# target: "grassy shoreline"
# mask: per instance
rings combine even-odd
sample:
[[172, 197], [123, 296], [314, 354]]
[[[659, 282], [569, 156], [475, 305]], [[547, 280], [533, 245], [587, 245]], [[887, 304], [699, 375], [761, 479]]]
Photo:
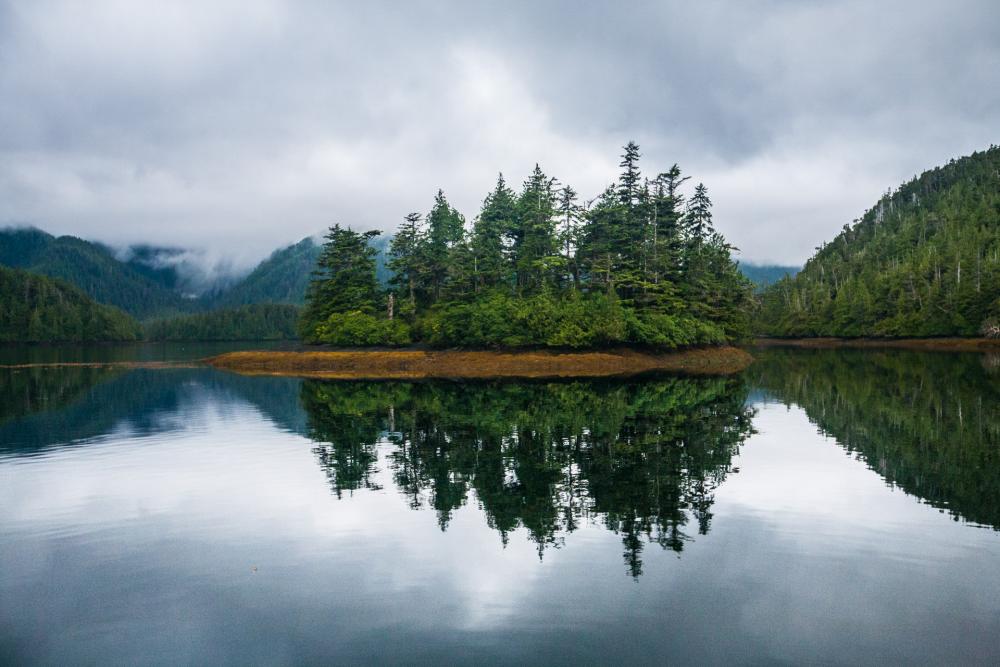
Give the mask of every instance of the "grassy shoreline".
[[855, 339], [828, 337], [819, 337], [815, 338], [759, 338], [754, 341], [755, 347], [790, 347], [814, 349], [856, 348], [881, 349], [902, 349], [924, 351], [959, 352], [1000, 351], [1000, 339], [950, 337], [946, 338], [905, 338], [893, 339], [859, 338]]
[[575, 352], [535, 351], [383, 350], [313, 351], [288, 352], [276, 351], [250, 351], [229, 353], [206, 359], [205, 363], [217, 368], [247, 375], [269, 375], [340, 379], [430, 379], [553, 378], [626, 376], [652, 372], [666, 372], [696, 375], [723, 375], [741, 372], [754, 360], [748, 352], [734, 347], [716, 347], [661, 353], [627, 349]]

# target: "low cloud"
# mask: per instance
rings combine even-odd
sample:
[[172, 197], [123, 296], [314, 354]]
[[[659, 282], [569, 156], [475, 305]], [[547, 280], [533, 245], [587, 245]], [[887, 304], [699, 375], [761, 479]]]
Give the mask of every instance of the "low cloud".
[[716, 204], [717, 225], [752, 260], [798, 262], [876, 200], [881, 193], [922, 170], [995, 143], [1000, 94], [1000, 9], [994, 2], [783, 2], [663, 4], [625, 8], [609, 3], [521, 3], [475, 6], [471, 3], [213, 3], [0, 2], [0, 222], [21, 222], [122, 246], [139, 243], [200, 248], [244, 268], [274, 249], [337, 223], [389, 231], [410, 210], [427, 211], [439, 186], [470, 219], [500, 170], [516, 184], [536, 163], [589, 198], [615, 177], [621, 144], [636, 139], [651, 174], [677, 161], [693, 181], [705, 181]]

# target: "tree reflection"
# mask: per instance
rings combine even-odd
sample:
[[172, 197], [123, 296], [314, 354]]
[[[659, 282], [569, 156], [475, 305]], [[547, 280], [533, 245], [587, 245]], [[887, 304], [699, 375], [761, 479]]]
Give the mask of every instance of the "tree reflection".
[[996, 355], [849, 350], [765, 350], [755, 353], [757, 361], [753, 367], [758, 383], [784, 403], [801, 405], [812, 422], [892, 484], [957, 518], [1000, 529], [1000, 390], [1000, 377]]
[[[704, 534], [709, 530], [714, 492], [731, 470], [731, 460], [751, 430], [751, 411], [746, 405], [747, 389], [742, 380], [671, 378], [637, 382], [615, 381], [532, 383], [342, 383], [306, 381], [301, 392], [318, 458], [336, 496], [359, 489], [377, 488], [381, 464], [412, 508], [432, 507], [445, 530], [455, 510], [472, 501], [481, 509], [487, 522], [506, 544], [512, 532], [523, 527], [542, 555], [547, 547], [556, 547], [584, 522], [599, 523], [622, 536], [628, 570], [634, 577], [642, 573], [642, 550], [649, 541], [679, 553], [694, 532]], [[385, 447], [385, 458], [379, 459], [379, 442]]]

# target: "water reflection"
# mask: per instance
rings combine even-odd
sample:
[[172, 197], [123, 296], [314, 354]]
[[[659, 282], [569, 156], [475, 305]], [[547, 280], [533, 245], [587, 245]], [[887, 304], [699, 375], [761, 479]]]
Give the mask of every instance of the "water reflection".
[[199, 397], [201, 402], [231, 405], [237, 400], [249, 403], [285, 431], [305, 433], [305, 415], [299, 403], [300, 380], [285, 378], [254, 378], [223, 374], [209, 369], [154, 369], [126, 370], [119, 368], [76, 366], [0, 369], [0, 453], [23, 455], [81, 442], [108, 434], [125, 427], [135, 436], [148, 436], [182, 428], [173, 417], [180, 414], [181, 406]]
[[[747, 387], [741, 379], [671, 379], [553, 383], [343, 383], [307, 381], [302, 386], [302, 403], [309, 417], [309, 436], [317, 442], [314, 451], [337, 497], [362, 489], [378, 489], [379, 466], [389, 466], [394, 484], [412, 508], [433, 508], [442, 529], [446, 529], [455, 510], [474, 501], [505, 544], [514, 530], [524, 527], [541, 557], [547, 547], [558, 547], [584, 520], [602, 524], [622, 537], [627, 571], [636, 578], [642, 573], [642, 550], [648, 542], [679, 553], [694, 534], [709, 532], [715, 490], [733, 470], [732, 459], [751, 430], [752, 409], [747, 406]], [[384, 460], [380, 459], [379, 443], [387, 440], [392, 446]]]
[[755, 352], [754, 381], [782, 402], [802, 406], [813, 423], [893, 485], [956, 517], [1000, 530], [1000, 390], [1000, 366], [997, 355], [846, 350], [763, 350]]

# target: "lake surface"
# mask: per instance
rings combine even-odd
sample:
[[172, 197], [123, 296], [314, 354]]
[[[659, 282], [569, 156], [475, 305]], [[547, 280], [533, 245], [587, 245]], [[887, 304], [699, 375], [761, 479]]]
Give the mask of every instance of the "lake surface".
[[[878, 351], [758, 350], [753, 368], [729, 379], [651, 378], [576, 382], [331, 382], [242, 377], [207, 369], [130, 370], [86, 367], [0, 369], [0, 664], [174, 664], [431, 663], [998, 664], [1000, 658], [1000, 358], [980, 355]], [[64, 352], [60, 357], [131, 359], [140, 353], [102, 348]], [[40, 357], [39, 348], [10, 349], [5, 363]], [[159, 361], [183, 354], [161, 349]]]

